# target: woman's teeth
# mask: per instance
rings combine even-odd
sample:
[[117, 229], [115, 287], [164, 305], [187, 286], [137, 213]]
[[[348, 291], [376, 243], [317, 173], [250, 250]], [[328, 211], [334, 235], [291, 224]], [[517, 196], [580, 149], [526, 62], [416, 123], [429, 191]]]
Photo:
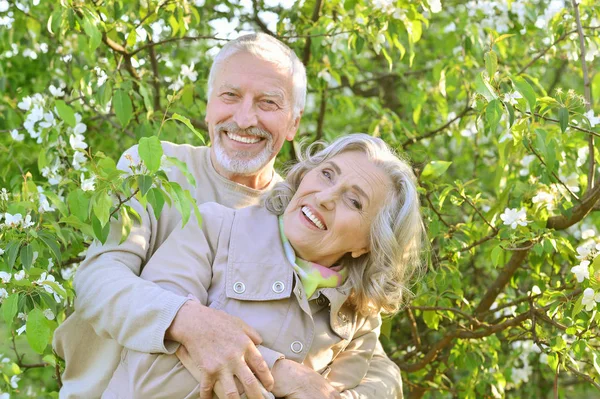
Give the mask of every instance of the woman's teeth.
[[321, 221], [314, 215], [312, 213], [308, 207], [304, 206], [300, 209], [306, 217], [321, 230], [325, 230], [325, 227]]
[[243, 143], [252, 144], [260, 142], [260, 138], [254, 137], [245, 137], [237, 135], [233, 133], [227, 132], [227, 135], [231, 140]]

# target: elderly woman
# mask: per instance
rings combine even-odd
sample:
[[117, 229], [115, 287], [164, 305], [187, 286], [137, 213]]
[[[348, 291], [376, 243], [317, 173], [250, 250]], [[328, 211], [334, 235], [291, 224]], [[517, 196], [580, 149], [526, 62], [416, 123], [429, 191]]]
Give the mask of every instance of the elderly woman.
[[[381, 322], [380, 312], [396, 312], [406, 291], [407, 280], [418, 263], [423, 230], [414, 175], [409, 165], [395, 156], [382, 140], [361, 133], [342, 137], [323, 149], [305, 158], [291, 169], [286, 180], [274, 188], [264, 200], [264, 205], [234, 210], [212, 203], [201, 205], [202, 227], [193, 221], [171, 234], [146, 265], [141, 276], [168, 289], [240, 318], [259, 332], [263, 339], [259, 349], [273, 373], [276, 385], [272, 393], [278, 397], [293, 397], [294, 390], [304, 388], [278, 385], [276, 376], [294, 361], [319, 373], [344, 397], [344, 391], [357, 386], [365, 375], [377, 341]], [[176, 355], [147, 354], [124, 349], [120, 363], [103, 397], [108, 398], [190, 398], [199, 396], [199, 383], [194, 377], [195, 367], [183, 347]]]

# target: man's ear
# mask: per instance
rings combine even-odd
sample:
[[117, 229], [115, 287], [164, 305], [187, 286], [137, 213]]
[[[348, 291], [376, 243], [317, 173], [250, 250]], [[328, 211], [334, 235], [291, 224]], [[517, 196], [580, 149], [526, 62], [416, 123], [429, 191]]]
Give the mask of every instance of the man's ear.
[[353, 258], [358, 258], [363, 255], [369, 252], [369, 249], [367, 248], [361, 248], [363, 249], [356, 250], [351, 252], [352, 259]]
[[300, 121], [303, 114], [303, 109], [299, 114], [294, 120], [292, 125], [287, 135], [286, 136], [286, 140], [291, 141], [293, 140], [298, 130]]

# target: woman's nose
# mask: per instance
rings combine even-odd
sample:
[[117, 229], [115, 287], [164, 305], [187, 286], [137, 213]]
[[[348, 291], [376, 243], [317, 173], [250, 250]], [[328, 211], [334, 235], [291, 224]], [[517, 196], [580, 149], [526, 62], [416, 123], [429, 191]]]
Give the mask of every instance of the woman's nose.
[[323, 190], [315, 194], [316, 205], [325, 209], [329, 210], [333, 210], [335, 207], [335, 201], [338, 194], [332, 189], [326, 189], [328, 190]]

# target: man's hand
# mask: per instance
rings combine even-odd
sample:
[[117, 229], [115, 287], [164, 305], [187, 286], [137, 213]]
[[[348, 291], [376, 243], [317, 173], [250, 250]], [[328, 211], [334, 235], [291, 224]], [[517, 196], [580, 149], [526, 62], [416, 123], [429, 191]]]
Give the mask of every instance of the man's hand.
[[287, 359], [280, 359], [275, 362], [272, 371], [275, 381], [275, 385], [271, 391], [276, 397], [280, 397], [288, 399], [341, 399], [340, 393], [335, 390], [328, 381], [315, 371], [303, 365]]
[[273, 387], [273, 377], [266, 363], [256, 347], [262, 340], [258, 333], [240, 319], [220, 311], [209, 308], [195, 301], [188, 301], [181, 308], [167, 331], [166, 338], [179, 342], [184, 346], [190, 358], [184, 364], [201, 384], [200, 399], [212, 399], [213, 390], [216, 383], [219, 382], [225, 395], [223, 399], [240, 399], [234, 376], [241, 382], [248, 399], [262, 399], [259, 378], [265, 388], [269, 390]]

